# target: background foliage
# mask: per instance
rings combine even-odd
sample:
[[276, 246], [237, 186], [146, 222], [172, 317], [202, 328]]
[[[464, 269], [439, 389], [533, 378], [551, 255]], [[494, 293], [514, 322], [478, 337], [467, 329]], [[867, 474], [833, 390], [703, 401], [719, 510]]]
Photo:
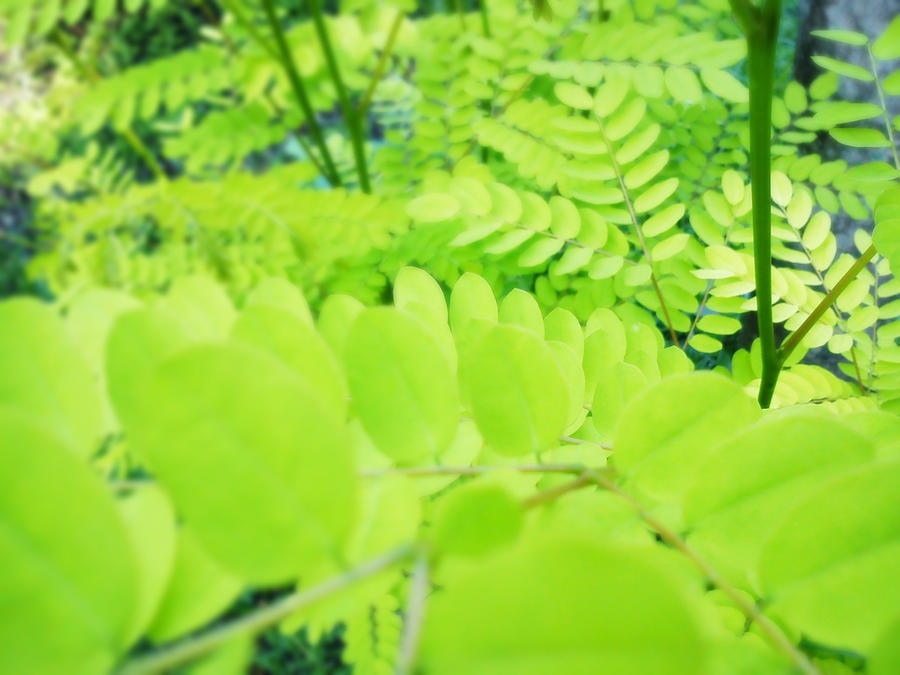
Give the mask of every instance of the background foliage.
[[[865, 52], [871, 68], [815, 55], [820, 74], [807, 88], [790, 79], [791, 42], [780, 51], [772, 133], [773, 310], [780, 334], [802, 336], [778, 382], [771, 411], [754, 403], [761, 373], [752, 246], [746, 46], [726, 0], [632, 0], [476, 3], [201, 1], [3, 1], [5, 104], [0, 121], [4, 199], [2, 289], [32, 294], [0, 301], [0, 555], [10, 570], [0, 582], [0, 630], [9, 672], [148, 673], [186, 664], [196, 672], [327, 672], [570, 673], [897, 672], [900, 538], [900, 251], [900, 164], [888, 97], [900, 95], [900, 71], [882, 79], [878, 65], [900, 57], [900, 19], [876, 36], [831, 29], [818, 35]], [[812, 152], [822, 139], [872, 151], [871, 161], [853, 165]], [[870, 84], [878, 103], [836, 99], [840, 77]], [[831, 225], [840, 216], [858, 224], [845, 251]], [[803, 325], [824, 301], [828, 309], [809, 331]]]

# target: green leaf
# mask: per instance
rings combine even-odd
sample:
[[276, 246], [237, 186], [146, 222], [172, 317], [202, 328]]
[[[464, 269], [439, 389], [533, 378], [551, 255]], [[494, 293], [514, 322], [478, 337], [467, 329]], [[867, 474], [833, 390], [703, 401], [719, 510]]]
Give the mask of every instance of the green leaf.
[[254, 304], [246, 307], [239, 316], [233, 328], [232, 337], [236, 340], [266, 351], [294, 370], [296, 375], [307, 383], [316, 394], [318, 399], [337, 420], [346, 418], [348, 393], [343, 374], [334, 355], [312, 325], [296, 313], [280, 309], [272, 305]]
[[517, 259], [517, 264], [521, 267], [526, 269], [536, 267], [542, 265], [562, 249], [566, 244], [565, 239], [555, 238], [548, 238], [540, 237], [529, 243]]
[[872, 47], [872, 53], [881, 61], [890, 60], [900, 57], [900, 15], [893, 18], [881, 35], [874, 43]]
[[581, 229], [581, 218], [575, 205], [569, 200], [554, 194], [549, 201], [549, 206], [551, 214], [550, 230], [558, 237], [562, 239], [572, 239], [576, 237]]
[[849, 30], [831, 29], [817, 30], [811, 31], [811, 35], [822, 39], [857, 46], [865, 46], [868, 42], [868, 37], [861, 33]]
[[468, 272], [461, 276], [454, 286], [451, 293], [449, 309], [449, 319], [452, 330], [457, 339], [465, 332], [469, 324], [473, 321], [483, 321], [494, 323], [498, 322], [498, 308], [493, 292], [489, 284], [481, 276]]
[[127, 646], [128, 636], [135, 622], [137, 573], [130, 541], [109, 490], [63, 441], [54, 436], [55, 426], [50, 419], [46, 432], [9, 408], [0, 408], [0, 511], [3, 525], [0, 531], [0, 558], [4, 572], [0, 576], [0, 596], [5, 611], [0, 612], [0, 638], [3, 642], [3, 668], [11, 673], [88, 674], [110, 671]]
[[175, 556], [176, 534], [175, 512], [169, 499], [159, 487], [151, 484], [133, 491], [118, 501], [119, 510], [122, 515], [134, 552], [134, 559], [137, 564], [136, 605], [133, 622], [127, 640], [128, 644], [135, 642], [144, 632], [155, 615], [169, 580]]
[[247, 307], [261, 304], [270, 305], [295, 314], [303, 320], [311, 324], [313, 320], [307, 301], [299, 288], [285, 279], [274, 277], [266, 277], [259, 281], [250, 292], [245, 301], [244, 306]]
[[432, 460], [447, 448], [457, 428], [459, 403], [455, 381], [450, 365], [436, 342], [418, 319], [393, 309], [383, 307], [364, 310], [352, 326], [344, 357], [354, 410], [367, 433], [381, 452], [397, 462], [405, 464]]
[[669, 159], [669, 153], [666, 149], [644, 157], [627, 172], [624, 177], [625, 186], [629, 189], [635, 189], [642, 186], [654, 178], [666, 165]]
[[866, 664], [866, 672], [872, 675], [892, 675], [900, 670], [900, 614], [897, 619], [880, 637], [868, 656]]
[[336, 354], [343, 354], [350, 329], [358, 316], [364, 310], [364, 305], [354, 297], [335, 293], [324, 300], [320, 311], [317, 324], [318, 331]]
[[685, 521], [690, 530], [689, 543], [716, 568], [734, 582], [750, 583], [756, 588], [755, 565], [767, 537], [780, 522], [788, 510], [830, 478], [873, 459], [875, 448], [838, 419], [800, 408], [786, 411], [784, 415], [760, 421], [723, 444], [707, 458], [694, 477], [684, 500]]
[[513, 289], [502, 301], [499, 310], [499, 319], [501, 323], [518, 326], [530, 331], [542, 339], [544, 335], [544, 324], [541, 309], [534, 296], [521, 289]]
[[[760, 417], [760, 408], [738, 385], [717, 374], [706, 372], [670, 377], [653, 386], [631, 402], [620, 419], [615, 436], [613, 461], [626, 478], [648, 494], [661, 500], [677, 499], [687, 487], [699, 463], [718, 442], [725, 440]], [[678, 415], [670, 414], [677, 401]]]
[[771, 186], [772, 200], [776, 202], [779, 206], [786, 208], [790, 202], [793, 194], [793, 185], [789, 178], [782, 172], [777, 170], [772, 172], [771, 181]]
[[586, 540], [556, 537], [497, 554], [455, 576], [430, 598], [419, 665], [421, 671], [435, 674], [488, 673], [499, 675], [543, 675], [550, 672], [566, 675], [606, 672], [627, 674], [652, 673], [661, 675], [703, 672], [705, 651], [697, 619], [690, 609], [678, 575], [648, 548], [614, 548]]
[[452, 219], [459, 211], [460, 205], [458, 200], [449, 194], [433, 193], [416, 197], [406, 205], [406, 214], [416, 222], [425, 223], [434, 223]]
[[840, 143], [851, 147], [872, 148], [881, 148], [890, 147], [890, 143], [882, 131], [877, 129], [863, 128], [841, 128], [830, 129], [829, 134]]
[[712, 93], [721, 98], [732, 103], [745, 103], [749, 102], [749, 91], [746, 86], [727, 71], [714, 69], [705, 69], [701, 70], [700, 75], [702, 82]]
[[667, 207], [656, 213], [645, 221], [642, 226], [642, 230], [645, 236], [650, 237], [656, 236], [667, 231], [681, 220], [685, 212], [685, 206], [682, 204], [675, 204]]
[[507, 546], [517, 537], [522, 525], [523, 516], [521, 504], [502, 485], [476, 481], [454, 490], [437, 502], [433, 523], [433, 535], [436, 550], [441, 553], [469, 557], [482, 556], [498, 548]]
[[738, 332], [741, 328], [741, 323], [737, 319], [719, 314], [707, 314], [698, 320], [697, 327], [702, 331], [719, 335], [730, 335]]
[[108, 337], [106, 347], [106, 378], [109, 395], [115, 411], [126, 431], [130, 430], [140, 417], [141, 405], [140, 398], [149, 376], [161, 361], [192, 342], [186, 328], [172, 316], [160, 309], [144, 308], [122, 315], [115, 323]]
[[601, 118], [605, 118], [617, 110], [624, 100], [630, 89], [632, 79], [620, 76], [608, 77], [597, 90], [594, 97], [594, 111], [597, 116]]
[[671, 66], [666, 69], [664, 77], [666, 86], [675, 100], [680, 102], [695, 103], [699, 102], [702, 98], [702, 90], [696, 74], [690, 69], [684, 66]]
[[650, 187], [634, 199], [633, 206], [636, 213], [642, 213], [653, 210], [661, 204], [673, 194], [679, 185], [679, 178], [673, 177], [659, 182]]
[[103, 425], [102, 402], [99, 389], [86, 363], [69, 336], [63, 323], [50, 307], [33, 299], [17, 298], [0, 302], [0, 406], [8, 406], [39, 419], [66, 442], [66, 446], [83, 458], [91, 454], [98, 448]]
[[900, 461], [873, 463], [821, 485], [818, 490], [784, 515], [780, 525], [767, 540], [760, 559], [759, 574], [771, 603], [769, 612], [820, 644], [832, 644], [866, 653], [895, 618], [900, 601], [900, 589], [895, 573], [900, 564]]
[[840, 101], [838, 102], [824, 102], [816, 105], [813, 121], [821, 128], [828, 128], [840, 125], [874, 118], [883, 115], [882, 109], [877, 105], [870, 103], [857, 103]]
[[729, 169], [722, 174], [722, 189], [725, 197], [729, 204], [736, 206], [740, 204], [744, 198], [746, 187], [743, 178], [735, 170]]
[[198, 339], [222, 339], [229, 334], [236, 315], [233, 304], [221, 285], [206, 276], [195, 275], [176, 278], [165, 297], [157, 305], [178, 319], [192, 336]]
[[596, 376], [596, 387], [592, 401], [591, 414], [593, 425], [601, 436], [601, 440], [611, 443], [616, 424], [627, 404], [631, 400], [648, 386], [647, 378], [640, 369], [629, 363], [615, 363], [600, 370]]
[[813, 55], [811, 60], [824, 69], [839, 75], [867, 82], [873, 81], [874, 78], [871, 72], [859, 66], [822, 55]]
[[873, 234], [873, 243], [879, 252], [889, 260], [890, 267], [894, 275], [900, 277], [900, 189], [893, 188], [883, 192], [876, 202], [874, 209], [874, 216], [875, 226]]
[[556, 96], [561, 102], [570, 107], [580, 110], [590, 110], [593, 106], [593, 99], [589, 92], [582, 86], [569, 82], [557, 82], [554, 86], [554, 92]]
[[300, 573], [330, 560], [339, 550], [354, 520], [357, 486], [351, 446], [342, 422], [318, 400], [318, 395], [287, 366], [262, 351], [239, 345], [210, 344], [190, 347], [165, 360], [148, 379], [141, 399], [140, 418], [134, 427], [133, 443], [147, 461], [204, 547], [225, 566], [252, 584], [275, 584], [287, 582]]
[[167, 586], [147, 635], [156, 642], [169, 641], [204, 625], [224, 611], [238, 595], [242, 587], [241, 579], [226, 569], [203, 548], [188, 527], [178, 529], [175, 550], [175, 557]]
[[656, 261], [666, 260], [680, 254], [685, 248], [690, 240], [690, 235], [686, 233], [677, 233], [655, 244], [651, 251], [651, 257]]
[[465, 368], [467, 388], [475, 421], [485, 440], [493, 449], [505, 455], [516, 456], [543, 451], [557, 442], [567, 423], [569, 407], [569, 394], [559, 366], [550, 348], [534, 333], [517, 326], [499, 325], [492, 327], [474, 348]]

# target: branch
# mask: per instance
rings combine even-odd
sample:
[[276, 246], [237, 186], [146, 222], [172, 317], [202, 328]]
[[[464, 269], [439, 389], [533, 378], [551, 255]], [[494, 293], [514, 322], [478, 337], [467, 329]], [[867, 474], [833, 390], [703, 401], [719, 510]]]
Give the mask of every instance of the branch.
[[651, 269], [651, 281], [660, 304], [673, 345], [678, 346], [679, 342], [666, 304], [654, 270], [651, 255], [646, 243], [631, 200], [629, 192], [625, 184], [622, 172], [615, 155], [615, 151], [605, 133], [602, 121], [598, 117], [597, 121], [600, 127], [600, 134], [606, 146], [623, 196], [634, 228], [645, 258]]
[[800, 671], [807, 675], [819, 675], [819, 671], [801, 650], [795, 646], [779, 627], [760, 611], [756, 605], [748, 601], [742, 593], [721, 576], [719, 572], [694, 551], [681, 537], [656, 518], [631, 496], [602, 474], [591, 472], [590, 477], [598, 486], [619, 496], [628, 503], [648, 526], [653, 530], [667, 543], [690, 559], [707, 580], [721, 590], [736, 605], [749, 621], [756, 623], [773, 644], [789, 658]]
[[845, 273], [835, 285], [822, 299], [797, 330], [792, 333], [784, 342], [778, 350], [777, 355], [779, 366], [783, 364], [795, 348], [846, 288], [856, 277], [859, 273], [872, 259], [877, 252], [874, 246], [870, 245], [862, 255]]
[[587, 467], [577, 464], [525, 464], [520, 465], [465, 466], [443, 466], [392, 468], [375, 470], [364, 470], [358, 474], [363, 477], [379, 477], [387, 475], [403, 475], [411, 477], [448, 476], [471, 476], [506, 470], [524, 473], [553, 473], [576, 474], [586, 471]]
[[[307, 6], [312, 16], [313, 21], [332, 81], [336, 90], [340, 107], [350, 136], [360, 188], [365, 193], [371, 192], [360, 121], [356, 111], [350, 104], [349, 100], [331, 44], [325, 24], [319, 0], [307, 0]], [[266, 4], [271, 4], [271, 0], [266, 0]]]
[[360, 117], [364, 116], [373, 96], [378, 84], [382, 77], [395, 41], [403, 22], [405, 15], [398, 9], [396, 15], [369, 84], [358, 106], [358, 113]]
[[406, 675], [412, 672], [418, 650], [419, 640], [424, 617], [426, 600], [429, 587], [429, 576], [428, 561], [424, 551], [420, 551], [415, 563], [410, 581], [409, 593], [404, 620], [404, 625], [395, 672], [399, 675]]
[[310, 130], [310, 134], [318, 148], [328, 172], [325, 177], [333, 187], [341, 185], [341, 180], [330, 153], [310, 102], [302, 79], [287, 43], [272, 0], [262, 0], [263, 7], [275, 39], [280, 55], [277, 59], [284, 69], [297, 100], [303, 112]]
[[412, 546], [403, 546], [380, 557], [371, 560], [341, 575], [309, 589], [293, 593], [269, 605], [228, 623], [130, 660], [115, 671], [116, 675], [147, 675], [164, 672], [202, 656], [232, 639], [245, 635], [251, 635], [278, 623], [294, 612], [396, 564], [407, 558], [412, 551]]

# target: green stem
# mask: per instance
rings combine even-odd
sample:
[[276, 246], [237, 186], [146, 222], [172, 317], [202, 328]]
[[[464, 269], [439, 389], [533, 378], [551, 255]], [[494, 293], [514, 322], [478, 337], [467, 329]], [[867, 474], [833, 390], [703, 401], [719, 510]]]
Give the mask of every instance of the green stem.
[[460, 22], [462, 32], [465, 32], [466, 30], [464, 11], [462, 3], [462, 0], [455, 0], [455, 4], [457, 12]]
[[367, 194], [371, 191], [364, 147], [364, 141], [361, 126], [361, 119], [356, 110], [352, 107], [338, 67], [325, 24], [321, 7], [319, 0], [307, 0], [307, 6], [312, 16], [313, 21], [332, 81], [337, 92], [340, 106], [350, 135], [358, 178], [361, 190]]
[[126, 662], [116, 671], [116, 675], [146, 675], [165, 672], [201, 657], [231, 640], [246, 635], [252, 635], [278, 623], [291, 614], [321, 599], [346, 588], [354, 583], [391, 567], [408, 557], [412, 551], [412, 546], [404, 546], [380, 557], [371, 560], [341, 575], [309, 589], [293, 593], [269, 605], [228, 623], [147, 654], [136, 657]]
[[747, 0], [731, 0], [731, 5], [746, 34], [748, 49], [748, 64], [750, 91], [750, 167], [753, 202], [753, 236], [758, 328], [762, 359], [762, 375], [758, 399], [763, 408], [769, 407], [781, 367], [776, 353], [772, 307], [771, 252], [771, 156], [772, 101], [774, 86], [775, 51], [781, 10], [781, 0], [766, 0], [762, 7], [757, 8]]
[[780, 368], [806, 335], [846, 288], [857, 276], [864, 267], [872, 260], [876, 253], [875, 247], [871, 245], [862, 255], [845, 273], [841, 278], [823, 298], [797, 330], [792, 333], [784, 342], [778, 350], [777, 355], [778, 368]]
[[239, 3], [234, 0], [222, 0], [223, 4], [248, 33], [253, 40], [274, 60], [280, 63], [281, 59], [277, 51], [256, 28], [252, 21], [249, 20], [244, 13]]
[[780, 650], [804, 675], [820, 675], [820, 672], [804, 653], [794, 645], [784, 632], [772, 621], [760, 611], [758, 607], [747, 599], [745, 594], [736, 588], [702, 557], [678, 534], [662, 522], [633, 497], [602, 474], [589, 474], [596, 485], [617, 495], [630, 505], [643, 521], [674, 549], [685, 555], [706, 578], [709, 582], [720, 590], [733, 602], [749, 621], [755, 623], [775, 647]]
[[491, 38], [492, 36], [486, 4], [487, 0], [480, 0], [478, 1], [481, 18], [483, 34], [486, 38]]
[[893, 127], [889, 114], [884, 92], [876, 61], [869, 42], [866, 46], [868, 53], [871, 69], [874, 79], [886, 130], [890, 143], [895, 168], [900, 169], [900, 157], [898, 153]]
[[280, 55], [278, 60], [284, 69], [299, 104], [303, 112], [313, 140], [318, 148], [328, 173], [326, 177], [332, 186], [339, 186], [341, 182], [340, 178], [311, 105], [304, 84], [286, 40], [272, 0], [262, 0], [263, 7], [269, 24], [275, 39]]
[[358, 116], [364, 117], [378, 84], [382, 77], [392, 50], [395, 41], [406, 15], [398, 9], [396, 15], [391, 27], [385, 44], [382, 50], [369, 84], [358, 106]]

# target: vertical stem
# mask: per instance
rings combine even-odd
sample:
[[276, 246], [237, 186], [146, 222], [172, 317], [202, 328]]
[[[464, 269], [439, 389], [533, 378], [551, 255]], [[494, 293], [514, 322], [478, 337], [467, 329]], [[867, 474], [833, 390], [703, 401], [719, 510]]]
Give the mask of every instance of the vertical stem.
[[404, 20], [404, 14], [401, 10], [397, 10], [396, 15], [391, 27], [386, 41], [383, 47], [368, 87], [363, 96], [358, 106], [358, 116], [364, 117], [378, 84], [382, 77], [392, 50], [395, 41]]
[[605, 0], [598, 0], [598, 22], [602, 23], [606, 21]]
[[763, 409], [770, 406], [781, 365], [776, 352], [772, 311], [771, 250], [771, 151], [770, 146], [775, 57], [775, 50], [779, 25], [781, 0], [767, 0], [760, 9], [746, 0], [731, 0], [732, 8], [742, 25], [747, 38], [750, 93], [750, 157], [753, 204], [753, 236], [758, 328], [762, 355], [762, 377], [758, 399]]
[[466, 26], [463, 7], [462, 0], [455, 0], [455, 4], [458, 16], [460, 21], [461, 29], [463, 33], [466, 31]]
[[307, 6], [312, 16], [313, 21], [332, 81], [337, 92], [340, 106], [348, 129], [353, 150], [357, 174], [361, 190], [366, 193], [371, 192], [360, 121], [356, 111], [350, 104], [346, 89], [342, 80], [324, 20], [321, 6], [319, 0], [307, 0]]
[[481, 17], [483, 34], [487, 39], [492, 37], [486, 5], [487, 0], [478, 0]]
[[287, 75], [298, 102], [305, 116], [312, 138], [319, 150], [328, 173], [326, 177], [332, 186], [337, 186], [341, 184], [340, 178], [309, 100], [302, 79], [286, 41], [280, 22], [276, 14], [273, 0], [262, 0], [263, 7], [279, 51], [281, 64]]

